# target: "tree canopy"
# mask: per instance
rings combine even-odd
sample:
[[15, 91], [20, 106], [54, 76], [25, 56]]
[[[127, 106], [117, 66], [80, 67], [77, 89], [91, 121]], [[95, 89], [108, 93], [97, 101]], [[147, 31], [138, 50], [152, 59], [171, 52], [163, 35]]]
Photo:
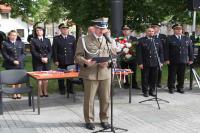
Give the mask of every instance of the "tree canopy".
[[[165, 21], [173, 23], [179, 22], [182, 23], [191, 24], [192, 22], [192, 14], [187, 8], [187, 0], [181, 0], [177, 1], [169, 0], [124, 0], [124, 5], [123, 3], [124, 8], [123, 13], [124, 24], [128, 25], [132, 28], [138, 31], [144, 30], [145, 26], [152, 23], [156, 23]], [[77, 1], [71, 0], [52, 0], [52, 3], [59, 1], [60, 6], [63, 6], [63, 8], [68, 9], [69, 13], [66, 17], [73, 20], [76, 24], [80, 25], [83, 27], [87, 27], [91, 22], [91, 20], [103, 16], [110, 17], [111, 13], [110, 12], [110, 1], [108, 0], [75, 0]], [[200, 15], [198, 12], [197, 15], [197, 23], [200, 22]]]
[[[72, 20], [75, 24], [84, 28], [91, 24], [91, 20], [100, 17], [104, 16], [106, 17], [110, 17], [111, 13], [110, 14], [111, 9], [110, 2], [112, 0], [1, 0], [0, 3], [7, 3], [11, 5], [13, 9], [12, 12], [12, 16], [14, 17], [18, 16], [22, 16], [23, 19], [27, 21], [31, 20], [35, 22], [39, 21], [50, 22], [55, 22], [61, 19], [67, 19]], [[163, 22], [164, 21], [173, 23], [178, 22], [182, 23], [191, 24], [192, 22], [192, 14], [187, 8], [187, 0], [180, 0], [176, 1], [172, 0], [124, 0], [124, 9], [123, 13], [124, 23], [128, 25], [132, 28], [138, 31], [144, 30], [145, 26], [151, 23]], [[200, 14], [197, 12], [197, 23], [200, 23]]]

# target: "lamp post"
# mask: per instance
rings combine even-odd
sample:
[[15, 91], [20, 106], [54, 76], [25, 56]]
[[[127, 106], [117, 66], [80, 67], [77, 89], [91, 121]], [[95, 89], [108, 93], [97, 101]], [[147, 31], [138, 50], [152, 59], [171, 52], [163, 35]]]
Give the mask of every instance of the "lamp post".
[[117, 37], [119, 37], [121, 34], [121, 28], [123, 25], [123, 0], [113, 0], [109, 1], [111, 2], [111, 26], [112, 36]]

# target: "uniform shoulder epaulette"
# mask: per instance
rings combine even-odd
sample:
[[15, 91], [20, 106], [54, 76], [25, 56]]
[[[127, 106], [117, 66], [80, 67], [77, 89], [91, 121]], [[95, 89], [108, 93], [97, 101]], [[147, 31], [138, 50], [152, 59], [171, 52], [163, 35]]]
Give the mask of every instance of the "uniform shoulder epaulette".
[[142, 37], [137, 40], [140, 41], [141, 41], [145, 39], [145, 37]]

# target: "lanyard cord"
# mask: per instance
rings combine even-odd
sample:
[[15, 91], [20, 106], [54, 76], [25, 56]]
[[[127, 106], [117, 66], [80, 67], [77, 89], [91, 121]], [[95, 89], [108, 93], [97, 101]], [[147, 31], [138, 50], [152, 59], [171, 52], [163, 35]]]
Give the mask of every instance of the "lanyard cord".
[[86, 52], [87, 53], [92, 55], [96, 55], [100, 53], [98, 52], [101, 50], [97, 50], [97, 51], [93, 53], [89, 51], [88, 50], [86, 47], [85, 41], [84, 37], [82, 37], [82, 41], [83, 47]]

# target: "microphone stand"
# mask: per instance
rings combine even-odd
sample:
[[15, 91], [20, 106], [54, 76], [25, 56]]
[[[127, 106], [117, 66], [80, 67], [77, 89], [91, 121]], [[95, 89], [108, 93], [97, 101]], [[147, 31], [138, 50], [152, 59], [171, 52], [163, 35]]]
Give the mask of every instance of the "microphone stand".
[[[109, 66], [111, 69], [111, 79], [110, 90], [111, 88], [110, 94], [111, 92], [110, 96], [111, 94], [110, 98], [111, 96], [110, 101], [111, 101], [110, 105], [111, 103], [111, 107], [110, 109], [112, 110], [110, 110], [111, 112], [111, 124], [110, 128], [106, 129], [104, 129], [97, 131], [96, 131], [92, 133], [105, 132], [111, 132], [115, 133], [117, 129], [118, 130], [121, 130], [125, 132], [129, 131], [126, 129], [121, 128], [117, 127], [114, 127], [113, 124], [113, 88], [112, 81], [113, 77], [112, 79], [113, 75], [113, 72], [115, 72], [115, 66], [113, 62], [112, 52], [108, 45], [108, 42], [112, 42], [108, 40], [107, 39], [106, 37], [106, 42], [108, 49], [110, 61], [110, 65]], [[109, 129], [111, 130], [108, 130]]]
[[[160, 109], [160, 106], [158, 101], [164, 101], [164, 102], [168, 103], [170, 102], [159, 98], [158, 99], [157, 93], [158, 95], [157, 86], [158, 85], [155, 85], [155, 90], [156, 94], [154, 98], [149, 99], [138, 102], [141, 103], [149, 101], [156, 101], [158, 106], [158, 109]], [[154, 47], [156, 53], [156, 57], [158, 62], [159, 70], [163, 69], [161, 67], [161, 65], [160, 58], [159, 57], [157, 48], [156, 48], [154, 39], [152, 39], [153, 43], [153, 47]], [[157, 82], [158, 78], [158, 74], [156, 77], [156, 84]]]
[[198, 86], [200, 89], [200, 77], [197, 72], [196, 72], [194, 68], [190, 68], [192, 69], [192, 72], [194, 76]]

